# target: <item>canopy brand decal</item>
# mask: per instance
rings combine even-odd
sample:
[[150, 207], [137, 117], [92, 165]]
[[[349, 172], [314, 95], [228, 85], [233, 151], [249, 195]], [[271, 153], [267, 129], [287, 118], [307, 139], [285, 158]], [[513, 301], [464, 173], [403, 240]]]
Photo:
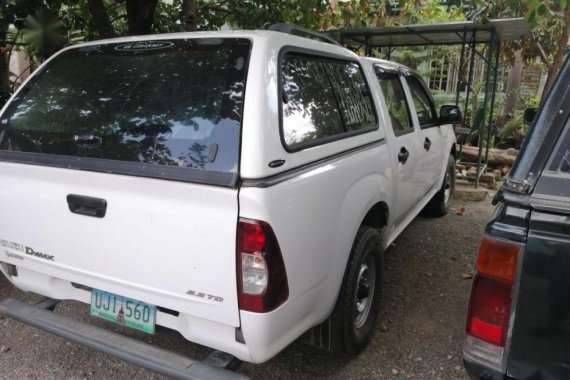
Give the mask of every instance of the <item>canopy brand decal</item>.
[[161, 41], [143, 41], [141, 42], [134, 42], [118, 45], [113, 49], [120, 51], [131, 51], [152, 50], [163, 49], [168, 48], [173, 46], [174, 44], [173, 42]]

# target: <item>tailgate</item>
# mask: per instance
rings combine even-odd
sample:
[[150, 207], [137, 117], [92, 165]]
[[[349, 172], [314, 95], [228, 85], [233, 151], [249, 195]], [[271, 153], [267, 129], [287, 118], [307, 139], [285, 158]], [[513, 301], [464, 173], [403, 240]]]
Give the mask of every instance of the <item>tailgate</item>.
[[[178, 38], [124, 39], [74, 46], [57, 53], [36, 71], [5, 107], [0, 120], [0, 259], [51, 277], [26, 277], [25, 269], [15, 281], [19, 287], [48, 295], [59, 287], [58, 278], [124, 296], [183, 313], [234, 326], [239, 326], [235, 256], [238, 207], [236, 183], [238, 173], [243, 100], [251, 41], [244, 38]], [[92, 210], [94, 203], [102, 209], [106, 204], [106, 214], [87, 216], [71, 212], [68, 202], [69, 195], [92, 204], [81, 206], [74, 211]]]
[[[2, 178], [0, 182], [0, 260], [52, 276], [87, 286], [97, 288], [191, 315], [234, 326], [239, 326], [235, 257], [238, 204], [236, 189], [120, 175], [11, 163], [0, 163]], [[66, 198], [69, 193], [105, 199], [107, 203], [106, 215], [102, 218], [80, 215], [70, 212]]]
[[531, 217], [529, 235], [521, 274], [508, 366], [508, 374], [516, 378], [524, 379], [532, 375], [539, 377], [538, 373], [545, 377], [549, 373], [564, 373], [563, 377], [550, 377], [554, 378], [568, 378], [567, 369], [570, 365], [570, 216], [534, 211]]

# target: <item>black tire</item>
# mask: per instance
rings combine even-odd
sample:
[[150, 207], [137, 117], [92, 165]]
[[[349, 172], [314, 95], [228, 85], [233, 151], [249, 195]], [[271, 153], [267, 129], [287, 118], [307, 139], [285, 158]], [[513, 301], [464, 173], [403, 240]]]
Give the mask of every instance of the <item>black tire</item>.
[[[353, 355], [359, 353], [368, 343], [372, 337], [381, 298], [381, 290], [383, 286], [384, 259], [380, 234], [376, 229], [366, 226], [361, 226], [355, 239], [335, 308], [331, 316], [332, 330], [332, 350], [337, 353]], [[365, 289], [368, 282], [369, 290]]]
[[[455, 158], [450, 154], [448, 161], [446, 172], [440, 189], [429, 202], [424, 209], [424, 213], [431, 216], [440, 217], [446, 215], [449, 211], [455, 188]], [[449, 190], [448, 194], [445, 190]]]

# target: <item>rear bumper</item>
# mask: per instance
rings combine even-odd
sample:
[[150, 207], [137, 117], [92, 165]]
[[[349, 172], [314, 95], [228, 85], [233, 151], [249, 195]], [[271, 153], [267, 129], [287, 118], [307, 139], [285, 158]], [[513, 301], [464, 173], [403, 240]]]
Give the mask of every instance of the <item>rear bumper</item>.
[[[123, 295], [161, 307], [165, 307], [163, 301], [148, 297], [148, 293], [143, 289], [126, 285], [119, 288], [110, 287], [100, 278], [96, 278], [99, 283], [95, 283], [93, 276], [74, 276], [72, 272], [62, 271], [55, 274], [45, 273], [42, 267], [41, 271], [28, 269], [24, 266], [16, 265], [17, 275], [7, 277], [12, 284], [23, 291], [34, 293], [49, 298], [59, 300], [74, 300], [89, 305], [91, 301], [91, 293], [90, 288], [94, 286], [99, 289]], [[236, 326], [224, 324], [194, 315], [189, 312], [196, 304], [189, 300], [181, 309], [170, 309], [174, 314], [157, 310], [156, 317], [156, 325], [177, 331], [187, 340], [220, 351], [230, 353], [241, 360], [251, 362], [253, 361], [248, 345], [236, 341]], [[4, 265], [4, 269], [7, 275], [7, 269]], [[45, 267], [45, 271], [52, 268]], [[3, 266], [0, 262], [0, 269]]]
[[494, 370], [488, 368], [478, 363], [472, 362], [464, 359], [464, 366], [467, 373], [471, 379], [476, 380], [502, 380], [509, 379], [505, 375]]
[[65, 317], [49, 311], [58, 301], [48, 299], [38, 304], [33, 305], [14, 299], [9, 299], [0, 303], [0, 315], [10, 317], [32, 326], [81, 344], [91, 348], [117, 357], [121, 359], [177, 379], [248, 379], [244, 376], [220, 367], [229, 362], [229, 357], [222, 355], [210, 355], [204, 362], [185, 357], [109, 331]]

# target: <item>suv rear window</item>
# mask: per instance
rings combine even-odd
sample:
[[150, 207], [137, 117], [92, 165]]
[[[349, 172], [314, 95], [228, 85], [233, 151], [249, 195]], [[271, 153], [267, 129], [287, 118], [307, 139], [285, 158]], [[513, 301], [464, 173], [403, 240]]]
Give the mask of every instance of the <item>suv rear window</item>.
[[226, 172], [237, 172], [243, 99], [251, 42], [245, 39], [175, 39], [95, 45], [69, 50], [59, 55], [31, 80], [0, 118], [0, 150], [130, 162], [155, 166], [168, 166]]
[[377, 128], [377, 122], [370, 91], [366, 82], [360, 66], [354, 62], [307, 55], [288, 53], [283, 57], [281, 74], [282, 90], [282, 128], [284, 143], [292, 150], [299, 150], [306, 147], [317, 145]]

